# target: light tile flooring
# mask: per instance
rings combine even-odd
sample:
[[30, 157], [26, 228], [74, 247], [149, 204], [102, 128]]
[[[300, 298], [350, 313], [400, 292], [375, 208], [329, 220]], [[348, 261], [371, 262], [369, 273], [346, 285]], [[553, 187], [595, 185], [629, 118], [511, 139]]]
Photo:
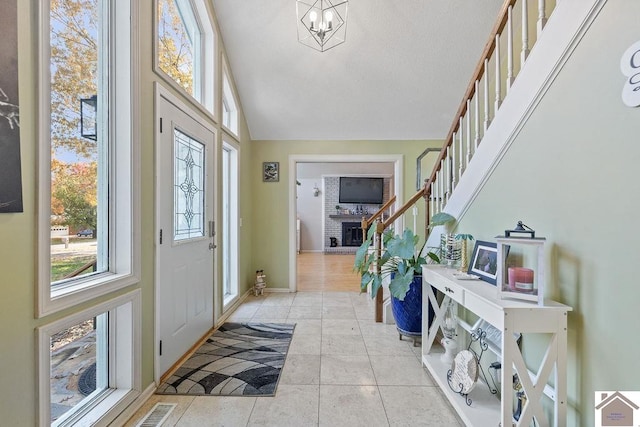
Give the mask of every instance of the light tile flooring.
[[292, 426], [436, 426], [441, 427], [461, 425], [453, 411], [422, 367], [419, 358], [420, 349], [407, 340], [400, 341], [395, 326], [375, 323], [373, 319], [373, 304], [366, 295], [353, 292], [300, 292], [296, 294], [272, 293], [258, 297], [249, 296], [227, 321], [255, 321], [297, 324], [275, 397], [223, 397], [153, 396], [126, 425], [133, 426], [159, 401], [178, 404], [164, 426], [275, 426], [279, 427]]

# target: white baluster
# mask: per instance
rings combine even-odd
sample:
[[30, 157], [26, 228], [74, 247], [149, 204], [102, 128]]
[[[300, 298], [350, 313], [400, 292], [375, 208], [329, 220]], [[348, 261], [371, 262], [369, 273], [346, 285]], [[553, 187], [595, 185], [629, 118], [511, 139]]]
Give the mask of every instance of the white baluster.
[[457, 168], [455, 167], [456, 151], [456, 134], [454, 131], [452, 137], [452, 142], [451, 146], [452, 150], [451, 164], [452, 170], [452, 191], [455, 190], [455, 187], [457, 183], [458, 178], [457, 173]]
[[496, 33], [495, 40], [495, 57], [496, 65], [495, 69], [496, 73], [495, 80], [495, 98], [494, 117], [497, 112], [501, 104], [501, 86], [500, 53], [500, 35]]
[[431, 214], [432, 215], [436, 213], [435, 210], [435, 195], [434, 190], [435, 192], [435, 187], [433, 181], [431, 181], [430, 184], [430, 208], [429, 210]]
[[460, 128], [458, 129], [459, 139], [459, 180], [462, 177], [464, 169], [463, 146], [462, 133], [462, 129]]
[[435, 180], [436, 194], [436, 209], [435, 207], [436, 212], [440, 212], [441, 211], [440, 196], [440, 186], [439, 179], [440, 177], [439, 170], [436, 174]]
[[[462, 115], [459, 119], [459, 131], [461, 143], [461, 148], [462, 146], [464, 150], [464, 124]], [[470, 159], [470, 154], [467, 148], [465, 159], [465, 164], [464, 169], [466, 170], [467, 167]]]
[[480, 140], [480, 134], [479, 123], [480, 119], [479, 100], [480, 95], [479, 92], [479, 82], [477, 79], [475, 82], [475, 126], [474, 153], [478, 148]]
[[537, 32], [537, 33], [538, 40], [546, 23], [547, 19], [545, 13], [545, 0], [538, 0], [538, 11]]
[[471, 102], [468, 98], [466, 108], [466, 127], [467, 155], [467, 165], [470, 161], [471, 157], [472, 153], [471, 142], [471, 130], [470, 119], [471, 113], [470, 108]]
[[527, 58], [530, 51], [528, 44], [528, 9], [527, 0], [522, 0], [522, 40], [521, 63], [521, 70]]
[[450, 147], [451, 146], [447, 147], [446, 168], [447, 172], [446, 175], [447, 193], [446, 191], [447, 197], [447, 203], [451, 195], [452, 190], [451, 186], [452, 182], [451, 166], [452, 166], [450, 162]]
[[490, 99], [489, 90], [489, 60], [487, 57], [484, 62], [484, 116], [485, 114], [484, 121], [484, 132], [486, 132], [490, 124], [490, 113], [489, 108], [490, 104], [489, 97]]
[[507, 27], [507, 78], [506, 83], [507, 95], [514, 80], [513, 65], [513, 40], [512, 17], [512, 6], [508, 6]]
[[444, 208], [444, 198], [445, 194], [444, 179], [444, 159], [442, 159], [440, 165], [439, 175], [438, 180], [440, 188], [440, 210], [441, 212]]

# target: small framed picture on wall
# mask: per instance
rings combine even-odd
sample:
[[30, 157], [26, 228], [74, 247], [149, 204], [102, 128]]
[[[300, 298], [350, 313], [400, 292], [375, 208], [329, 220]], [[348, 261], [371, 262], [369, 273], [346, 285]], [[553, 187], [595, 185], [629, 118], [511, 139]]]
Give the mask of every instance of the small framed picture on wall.
[[263, 182], [279, 182], [279, 162], [263, 162]]

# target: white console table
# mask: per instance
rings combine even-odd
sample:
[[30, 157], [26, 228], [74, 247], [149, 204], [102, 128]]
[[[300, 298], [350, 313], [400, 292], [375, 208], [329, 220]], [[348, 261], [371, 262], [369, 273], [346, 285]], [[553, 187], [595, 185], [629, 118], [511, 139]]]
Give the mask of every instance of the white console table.
[[[427, 328], [427, 316], [423, 314], [422, 341], [422, 363], [427, 368], [463, 421], [469, 426], [529, 426], [534, 416], [539, 426], [550, 425], [542, 406], [543, 391], [546, 387], [554, 401], [553, 425], [559, 427], [566, 426], [567, 408], [566, 392], [567, 314], [573, 308], [547, 299], [542, 306], [530, 302], [497, 298], [497, 287], [479, 280], [459, 280], [452, 274], [456, 271], [439, 265], [425, 265], [423, 269], [423, 313], [427, 313], [428, 301], [434, 306], [435, 316], [431, 328]], [[443, 350], [435, 338], [441, 326], [446, 305], [450, 298], [489, 323], [502, 332], [500, 397], [490, 393], [487, 385], [479, 379], [477, 385], [469, 394], [472, 404], [468, 407], [465, 398], [450, 389], [447, 378], [449, 368], [440, 359]], [[531, 334], [550, 334], [551, 338], [540, 366], [530, 375], [515, 338], [514, 333]], [[514, 397], [511, 377], [517, 372], [528, 401], [517, 422], [512, 418]], [[445, 295], [441, 305], [438, 301], [432, 287]], [[547, 385], [551, 374], [554, 387]]]

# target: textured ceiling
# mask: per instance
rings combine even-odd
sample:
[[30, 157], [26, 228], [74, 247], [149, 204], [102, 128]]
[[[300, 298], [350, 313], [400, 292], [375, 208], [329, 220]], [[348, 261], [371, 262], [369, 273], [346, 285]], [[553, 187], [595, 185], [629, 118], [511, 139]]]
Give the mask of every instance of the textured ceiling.
[[496, 19], [503, 0], [349, 0], [346, 42], [322, 54], [297, 42], [296, 5], [295, 0], [213, 0], [230, 65], [251, 135], [253, 140], [420, 139], [443, 139], [446, 134]]

